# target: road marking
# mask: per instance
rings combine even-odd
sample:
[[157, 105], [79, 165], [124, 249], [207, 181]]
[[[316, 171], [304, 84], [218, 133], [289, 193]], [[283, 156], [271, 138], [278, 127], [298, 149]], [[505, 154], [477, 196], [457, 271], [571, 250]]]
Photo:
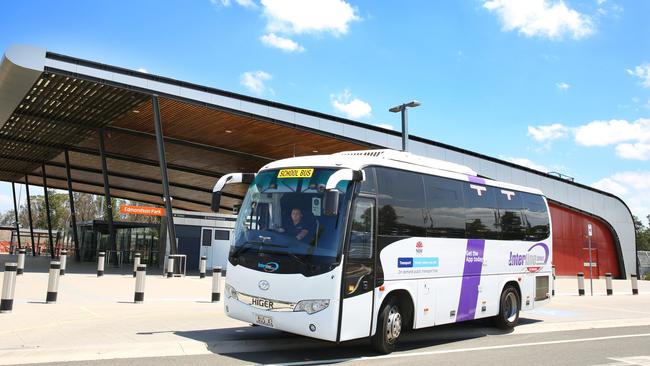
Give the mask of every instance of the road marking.
[[650, 337], [650, 333], [644, 333], [642, 334], [632, 334], [612, 336], [586, 338], [539, 342], [523, 343], [503, 345], [478, 347], [457, 349], [433, 351], [406, 353], [392, 354], [380, 356], [368, 356], [345, 358], [325, 360], [307, 361], [302, 361], [290, 363], [274, 364], [264, 364], [270, 366], [282, 365], [289, 366], [310, 365], [365, 361], [400, 358], [425, 356], [445, 354], [465, 352], [493, 350], [500, 349], [539, 346], [559, 344], [573, 343], [619, 339], [645, 337]]
[[638, 356], [636, 357], [614, 358], [608, 358], [608, 359], [617, 362], [599, 365], [593, 365], [596, 366], [650, 366], [650, 356]]

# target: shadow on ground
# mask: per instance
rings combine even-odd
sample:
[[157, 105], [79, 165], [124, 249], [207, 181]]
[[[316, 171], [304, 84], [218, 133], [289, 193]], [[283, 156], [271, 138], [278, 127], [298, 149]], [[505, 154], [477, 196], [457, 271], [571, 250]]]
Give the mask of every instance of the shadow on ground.
[[[333, 364], [338, 359], [378, 356], [378, 354], [371, 348], [369, 339], [349, 341], [338, 344], [295, 335], [268, 328], [247, 326], [243, 327], [224, 329], [177, 332], [173, 333], [192, 340], [204, 342], [212, 353], [247, 362], [264, 364], [273, 363], [281, 364], [293, 362], [301, 362], [317, 360], [322, 361], [332, 360]], [[434, 346], [448, 344], [493, 335], [508, 334], [512, 332], [498, 329], [492, 326], [491, 321], [484, 319], [457, 324], [453, 324], [412, 331], [403, 334], [400, 338], [396, 351], [412, 351]], [[530, 324], [538, 321], [532, 319], [520, 318], [521, 324]]]

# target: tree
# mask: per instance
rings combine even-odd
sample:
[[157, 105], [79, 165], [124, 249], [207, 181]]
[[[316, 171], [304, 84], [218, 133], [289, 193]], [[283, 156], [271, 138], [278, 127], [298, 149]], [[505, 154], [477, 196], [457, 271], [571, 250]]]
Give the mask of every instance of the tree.
[[8, 211], [3, 214], [0, 214], [0, 226], [14, 226], [15, 222], [14, 210], [13, 209]]
[[[637, 246], [638, 250], [646, 251], [650, 251], [650, 228], [645, 227], [645, 226], [639, 219], [639, 218], [633, 215], [633, 219], [635, 228], [635, 234]], [[650, 215], [647, 216], [650, 223]]]

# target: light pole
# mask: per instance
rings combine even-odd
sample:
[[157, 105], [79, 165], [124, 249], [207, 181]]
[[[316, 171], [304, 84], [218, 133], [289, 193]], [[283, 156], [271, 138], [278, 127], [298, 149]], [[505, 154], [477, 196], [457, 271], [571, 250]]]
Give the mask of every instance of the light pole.
[[394, 113], [401, 112], [402, 130], [402, 151], [408, 151], [408, 123], [407, 108], [413, 108], [421, 105], [419, 101], [413, 100], [414, 101], [407, 102], [389, 109], [389, 111]]

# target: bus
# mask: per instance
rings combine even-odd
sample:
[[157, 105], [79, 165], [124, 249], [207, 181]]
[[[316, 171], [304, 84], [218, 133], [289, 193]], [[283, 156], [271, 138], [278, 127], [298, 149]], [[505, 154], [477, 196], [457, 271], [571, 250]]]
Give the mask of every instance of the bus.
[[300, 335], [336, 342], [369, 337], [374, 348], [381, 353], [391, 353], [403, 331], [483, 318], [493, 318], [496, 326], [507, 329], [517, 325], [520, 310], [528, 310], [548, 303], [553, 286], [551, 221], [545, 196], [539, 190], [488, 179], [465, 166], [394, 150], [369, 150], [289, 158], [267, 164], [256, 173], [231, 173], [220, 178], [214, 188], [211, 208], [219, 210], [221, 193], [231, 184], [248, 184], [248, 190], [239, 210], [229, 256], [224, 294], [225, 314], [235, 319]]

